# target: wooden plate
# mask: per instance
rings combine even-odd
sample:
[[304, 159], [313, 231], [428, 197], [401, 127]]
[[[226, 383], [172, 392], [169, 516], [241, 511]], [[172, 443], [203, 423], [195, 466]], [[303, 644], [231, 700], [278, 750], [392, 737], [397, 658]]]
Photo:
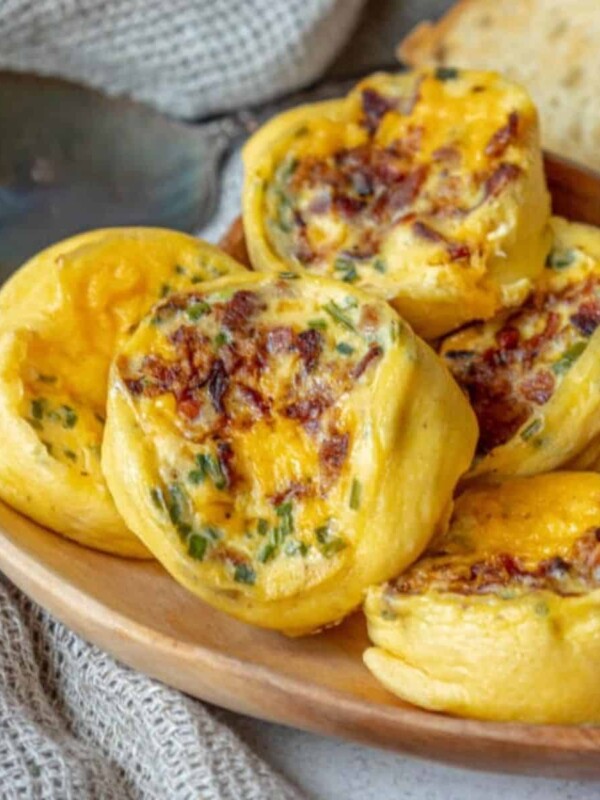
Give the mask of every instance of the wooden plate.
[[[293, 640], [239, 623], [203, 604], [173, 581], [158, 564], [127, 561], [85, 549], [39, 527], [7, 507], [0, 505], [0, 567], [19, 587], [74, 630], [129, 665], [201, 699], [257, 717], [469, 767], [568, 777], [600, 777], [600, 727], [571, 727], [500, 724], [458, 719], [421, 710], [397, 700], [377, 683], [362, 664], [361, 655], [367, 643], [364, 620], [358, 612], [339, 627], [317, 636]], [[547, 157], [548, 174], [557, 212], [600, 224], [600, 177], [558, 159]], [[232, 235], [238, 245], [244, 241], [239, 225]]]

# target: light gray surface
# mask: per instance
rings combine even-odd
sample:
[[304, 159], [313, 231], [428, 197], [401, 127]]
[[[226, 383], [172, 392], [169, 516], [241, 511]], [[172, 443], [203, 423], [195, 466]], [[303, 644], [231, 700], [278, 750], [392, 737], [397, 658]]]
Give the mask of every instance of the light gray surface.
[[453, 768], [315, 735], [222, 712], [224, 717], [253, 750], [313, 800], [599, 800], [600, 784], [482, 773]]

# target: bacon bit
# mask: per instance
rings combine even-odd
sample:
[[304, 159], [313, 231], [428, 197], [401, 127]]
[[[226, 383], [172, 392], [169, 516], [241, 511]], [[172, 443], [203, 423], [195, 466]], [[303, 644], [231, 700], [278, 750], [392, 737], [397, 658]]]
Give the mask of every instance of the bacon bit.
[[255, 409], [259, 412], [261, 416], [269, 416], [271, 409], [271, 405], [268, 399], [263, 396], [259, 391], [245, 384], [241, 383], [237, 385], [237, 389], [245, 400], [253, 405]]
[[301, 483], [293, 480], [286, 489], [270, 496], [270, 501], [274, 506], [278, 506], [289, 500], [308, 497], [314, 494], [314, 487], [309, 483]]
[[453, 261], [464, 260], [470, 258], [470, 249], [467, 244], [449, 240], [440, 233], [422, 221], [415, 221], [412, 226], [413, 231], [417, 237], [442, 245], [446, 248], [449, 256]]
[[235, 483], [237, 478], [233, 466], [234, 452], [231, 443], [227, 441], [219, 441], [217, 444], [217, 449], [218, 457], [221, 469], [225, 478], [227, 488], [231, 488]]
[[519, 166], [509, 163], [501, 163], [493, 173], [486, 180], [484, 186], [484, 198], [487, 199], [498, 196], [512, 181], [516, 180], [522, 171]]
[[131, 395], [138, 396], [144, 394], [147, 387], [146, 387], [144, 379], [142, 378], [123, 378], [124, 383], [128, 390]]
[[339, 474], [344, 463], [347, 457], [350, 439], [348, 433], [341, 434], [336, 432], [322, 443], [319, 452], [319, 458], [327, 477], [328, 484]]
[[190, 420], [194, 419], [198, 416], [201, 406], [199, 402], [192, 398], [188, 398], [179, 401], [177, 405], [177, 411]]
[[421, 166], [403, 176], [393, 188], [389, 190], [388, 199], [388, 206], [395, 211], [402, 209], [414, 201], [425, 179], [427, 172], [426, 166]]
[[539, 371], [521, 383], [520, 388], [521, 393], [526, 399], [539, 405], [545, 404], [551, 398], [555, 384], [555, 377], [548, 371]]
[[581, 334], [587, 337], [592, 335], [600, 323], [600, 302], [597, 300], [590, 300], [581, 304], [577, 312], [570, 317], [570, 321]]
[[319, 331], [314, 329], [311, 329], [306, 331], [302, 331], [297, 338], [296, 345], [307, 372], [311, 372], [315, 369], [323, 349], [323, 338]]
[[380, 358], [383, 354], [383, 350], [381, 346], [375, 344], [371, 344], [365, 356], [357, 363], [352, 372], [352, 377], [356, 380], [358, 380], [366, 370], [371, 363], [372, 362]]
[[367, 88], [362, 91], [362, 106], [364, 118], [363, 124], [371, 134], [375, 132], [385, 114], [397, 107], [397, 101], [383, 96], [373, 89]]
[[245, 290], [240, 290], [235, 293], [229, 302], [224, 305], [224, 309], [222, 323], [225, 327], [234, 332], [246, 329], [252, 317], [265, 307], [257, 294], [253, 292]]
[[375, 305], [367, 304], [362, 307], [358, 326], [360, 330], [369, 333], [376, 331], [380, 324], [380, 320], [378, 308]]
[[346, 195], [336, 194], [333, 199], [334, 208], [345, 218], [354, 218], [359, 212], [363, 210], [366, 204], [362, 199]]
[[208, 379], [208, 392], [214, 408], [217, 413], [224, 414], [225, 410], [223, 403], [223, 399], [229, 385], [229, 379], [222, 359], [218, 358], [213, 362]]
[[450, 145], [446, 145], [436, 149], [432, 154], [433, 161], [439, 161], [448, 162], [454, 165], [460, 164], [461, 156], [460, 150], [456, 146]]
[[496, 333], [495, 338], [499, 348], [506, 350], [513, 350], [519, 345], [520, 337], [520, 333], [518, 329], [509, 325], [505, 327]]
[[330, 210], [332, 202], [331, 197], [329, 193], [321, 193], [311, 200], [308, 207], [309, 212], [315, 214], [322, 214], [326, 213]]
[[290, 404], [284, 408], [282, 413], [288, 418], [298, 420], [302, 425], [307, 425], [318, 421], [323, 412], [332, 405], [333, 399], [326, 391], [317, 391], [296, 402]]
[[288, 352], [292, 349], [294, 336], [292, 328], [287, 326], [281, 326], [270, 329], [267, 334], [266, 341], [266, 349], [269, 354], [278, 354]]
[[453, 261], [461, 261], [470, 259], [471, 253], [469, 246], [463, 243], [448, 241], [447, 247], [450, 258]]
[[502, 156], [510, 144], [517, 138], [519, 126], [519, 117], [518, 113], [513, 111], [509, 114], [507, 123], [493, 134], [488, 143], [485, 149], [486, 156], [494, 157], [498, 157]]

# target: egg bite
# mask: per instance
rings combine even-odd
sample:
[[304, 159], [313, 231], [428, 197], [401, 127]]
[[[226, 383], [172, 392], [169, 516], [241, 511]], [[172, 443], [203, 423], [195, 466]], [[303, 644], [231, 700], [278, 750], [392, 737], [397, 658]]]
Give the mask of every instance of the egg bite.
[[37, 255], [17, 272], [0, 292], [0, 498], [41, 524], [83, 544], [124, 556], [149, 557], [147, 549], [127, 528], [114, 505], [100, 468], [100, 453], [104, 429], [108, 369], [116, 349], [157, 299], [175, 289], [192, 288], [198, 283], [242, 268], [223, 253], [184, 234], [165, 230], [124, 228], [89, 232], [62, 242]]
[[440, 361], [386, 303], [342, 283], [308, 275], [246, 273], [206, 284], [196, 292], [177, 294], [157, 305], [119, 352], [111, 372], [103, 463], [104, 474], [122, 517], [176, 580], [208, 603], [242, 620], [297, 635], [335, 623], [360, 604], [367, 585], [396, 573], [419, 555], [441, 520], [447, 518], [454, 485], [472, 458], [477, 427], [468, 403]]
[[479, 421], [480, 435], [476, 459], [470, 477], [505, 475], [526, 475], [550, 470], [571, 461], [600, 433], [600, 332], [596, 330], [600, 322], [600, 229], [552, 218], [553, 246], [536, 289], [522, 307], [485, 323], [471, 325], [444, 340], [440, 352], [457, 381], [468, 395]]
[[243, 194], [244, 225], [250, 256], [256, 270], [301, 270], [355, 284], [390, 302], [422, 337], [436, 338], [471, 320], [491, 318], [499, 309], [523, 302], [540, 272], [549, 248], [548, 223], [550, 208], [543, 170], [536, 109], [523, 89], [494, 73], [444, 69], [394, 74], [375, 74], [359, 83], [345, 98], [299, 107], [275, 117], [251, 137], [244, 150], [245, 180]]
[[402, 699], [428, 709], [489, 720], [566, 724], [600, 722], [600, 688], [596, 674], [600, 656], [600, 474], [582, 472], [560, 472], [505, 480], [501, 484], [473, 487], [458, 498], [448, 531], [434, 540], [422, 558], [395, 581], [370, 589], [365, 606], [370, 638], [374, 646], [366, 651], [363, 660], [378, 680]]

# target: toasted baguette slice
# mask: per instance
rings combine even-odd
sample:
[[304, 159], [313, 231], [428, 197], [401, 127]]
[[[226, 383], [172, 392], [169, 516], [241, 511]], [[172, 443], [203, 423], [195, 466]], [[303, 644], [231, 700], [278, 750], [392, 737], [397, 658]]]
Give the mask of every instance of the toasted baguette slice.
[[597, 101], [600, 91], [600, 5], [597, 0], [500, 0], [460, 0], [438, 23], [424, 22], [415, 28], [399, 46], [397, 53], [401, 60], [411, 66], [447, 65], [458, 67], [496, 70], [525, 86], [538, 106], [542, 123], [542, 139], [544, 147], [570, 158], [600, 169], [600, 106]]

